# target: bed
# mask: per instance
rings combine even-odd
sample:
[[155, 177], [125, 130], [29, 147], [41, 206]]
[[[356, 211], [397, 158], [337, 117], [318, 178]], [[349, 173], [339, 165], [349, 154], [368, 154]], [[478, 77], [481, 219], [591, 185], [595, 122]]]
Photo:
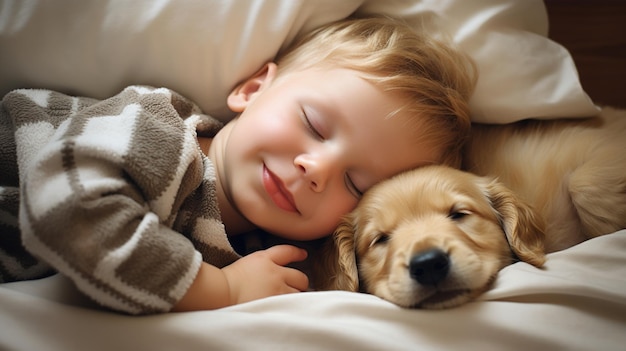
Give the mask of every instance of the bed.
[[[417, 28], [451, 38], [476, 60], [481, 75], [471, 103], [473, 120], [479, 123], [507, 123], [527, 118], [574, 118], [594, 115], [604, 103], [626, 109], [626, 37], [626, 4], [614, 1], [598, 1], [480, 0], [358, 0], [334, 1], [258, 0], [254, 1], [186, 0], [26, 1], [0, 0], [0, 94], [23, 87], [46, 88], [103, 99], [134, 83], [169, 87], [193, 99], [207, 112], [225, 121], [232, 117], [223, 106], [227, 92], [240, 78], [250, 73], [301, 32], [354, 13], [386, 13], [405, 18]], [[312, 292], [277, 296], [213, 311], [133, 317], [102, 310], [80, 294], [66, 278], [56, 275], [48, 278], [0, 285], [0, 350], [204, 350], [251, 349], [470, 350], [624, 350], [626, 334], [626, 229], [548, 255], [544, 270], [519, 262], [503, 269], [491, 290], [474, 302], [453, 309], [438, 311], [403, 309], [371, 295], [338, 291]]]

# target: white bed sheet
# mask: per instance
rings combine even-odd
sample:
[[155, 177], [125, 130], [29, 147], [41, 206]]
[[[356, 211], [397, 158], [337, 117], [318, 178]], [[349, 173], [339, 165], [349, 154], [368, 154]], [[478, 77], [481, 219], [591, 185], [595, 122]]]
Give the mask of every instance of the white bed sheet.
[[63, 277], [55, 276], [41, 280], [0, 285], [0, 350], [220, 350], [224, 349], [353, 350], [565, 350], [624, 350], [626, 343], [626, 229], [609, 235], [590, 240], [567, 250], [550, 254], [545, 269], [541, 270], [524, 263], [517, 263], [504, 269], [493, 288], [478, 301], [454, 309], [435, 311], [403, 309], [370, 295], [345, 292], [311, 292], [273, 297], [214, 311], [168, 314], [143, 317], [133, 317], [93, 309]]

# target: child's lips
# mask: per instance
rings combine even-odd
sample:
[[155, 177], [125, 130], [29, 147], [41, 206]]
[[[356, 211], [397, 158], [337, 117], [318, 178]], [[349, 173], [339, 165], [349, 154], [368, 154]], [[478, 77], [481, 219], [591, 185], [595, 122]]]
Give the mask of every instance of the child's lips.
[[269, 195], [273, 202], [280, 208], [289, 212], [294, 212], [299, 213], [292, 195], [285, 187], [283, 183], [280, 178], [275, 175], [264, 165], [263, 168], [263, 184], [266, 191]]

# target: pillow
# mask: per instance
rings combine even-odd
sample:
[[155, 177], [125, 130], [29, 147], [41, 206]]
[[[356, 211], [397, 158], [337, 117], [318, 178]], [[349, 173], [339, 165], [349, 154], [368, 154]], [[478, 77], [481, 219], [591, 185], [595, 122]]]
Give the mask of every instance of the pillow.
[[234, 85], [243, 78], [252, 74], [275, 55], [283, 43], [290, 42], [299, 31], [311, 29], [322, 24], [347, 17], [361, 4], [362, 0], [333, 1], [249, 0], [238, 1], [222, 0], [82, 0], [29, 1], [6, 0], [0, 8], [0, 91], [1, 96], [13, 89], [28, 87], [45, 88], [102, 99], [114, 95], [128, 85], [143, 84], [168, 87], [195, 101], [204, 111], [223, 121], [232, 117], [226, 106], [226, 97]]
[[342, 0], [251, 0], [239, 1], [217, 0], [83, 0], [28, 1], [4, 0], [0, 11], [0, 95], [16, 88], [44, 88], [102, 99], [111, 96], [130, 84], [146, 84], [171, 88], [192, 99], [206, 112], [225, 122], [234, 115], [226, 108], [226, 97], [233, 86], [259, 68], [299, 33], [347, 16], [356, 11], [363, 13], [386, 13], [405, 18], [420, 29], [431, 31], [433, 35], [449, 36], [475, 59], [481, 72], [475, 94], [471, 101], [473, 120], [479, 122], [506, 123], [525, 118], [577, 117], [595, 114], [596, 108], [581, 87], [571, 56], [563, 47], [547, 39], [547, 14], [540, 0], [416, 0], [412, 1]]
[[421, 0], [408, 1], [398, 0], [377, 1], [370, 0], [358, 10], [367, 13], [386, 13], [403, 18], [417, 28], [422, 28], [436, 35], [449, 37], [474, 58], [479, 70], [479, 77], [475, 92], [470, 102], [473, 122], [506, 123], [528, 118], [588, 117], [597, 114], [598, 110], [581, 86], [574, 62], [568, 51], [561, 45], [547, 38], [548, 32], [548, 20], [546, 8], [542, 0]]

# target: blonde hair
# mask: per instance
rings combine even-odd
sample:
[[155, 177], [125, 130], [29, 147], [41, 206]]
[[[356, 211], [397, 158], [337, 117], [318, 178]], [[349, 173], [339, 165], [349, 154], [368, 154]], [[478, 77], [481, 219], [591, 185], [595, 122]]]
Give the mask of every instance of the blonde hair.
[[364, 78], [386, 91], [393, 91], [406, 102], [394, 114], [402, 112], [415, 117], [406, 122], [415, 132], [417, 145], [440, 151], [436, 162], [459, 168], [461, 161], [461, 151], [469, 135], [471, 123], [468, 102], [476, 81], [474, 64], [470, 58], [447, 43], [417, 32], [399, 20], [386, 17], [368, 17], [364, 18], [350, 18], [326, 25], [302, 37], [277, 55], [278, 74], [310, 68], [315, 66], [348, 68], [363, 73]]

